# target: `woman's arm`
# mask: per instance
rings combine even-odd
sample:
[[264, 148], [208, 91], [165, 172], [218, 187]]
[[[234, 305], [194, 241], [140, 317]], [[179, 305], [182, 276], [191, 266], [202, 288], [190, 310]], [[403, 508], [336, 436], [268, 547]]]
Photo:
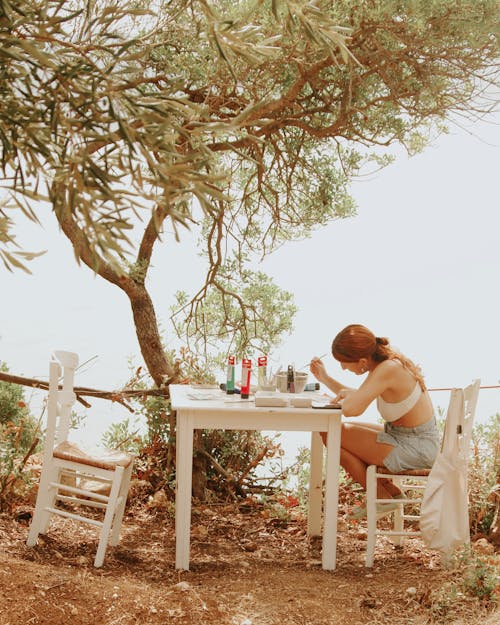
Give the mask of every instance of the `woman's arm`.
[[394, 363], [390, 361], [384, 361], [368, 374], [366, 379], [358, 389], [341, 389], [334, 401], [342, 403], [342, 411], [345, 416], [350, 417], [356, 417], [362, 415], [371, 403], [390, 386], [394, 374], [393, 367]]

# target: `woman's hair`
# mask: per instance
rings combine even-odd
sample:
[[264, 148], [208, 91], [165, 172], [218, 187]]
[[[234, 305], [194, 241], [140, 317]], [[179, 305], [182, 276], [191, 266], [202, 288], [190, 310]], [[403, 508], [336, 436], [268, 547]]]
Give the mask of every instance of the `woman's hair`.
[[337, 334], [332, 343], [332, 354], [335, 359], [342, 362], [356, 362], [363, 358], [371, 358], [376, 362], [381, 362], [390, 359], [398, 360], [406, 370], [410, 372], [420, 384], [422, 390], [426, 390], [424, 379], [420, 368], [412, 361], [391, 347], [387, 338], [383, 337], [376, 337], [369, 329], [362, 325], [356, 324], [350, 324]]

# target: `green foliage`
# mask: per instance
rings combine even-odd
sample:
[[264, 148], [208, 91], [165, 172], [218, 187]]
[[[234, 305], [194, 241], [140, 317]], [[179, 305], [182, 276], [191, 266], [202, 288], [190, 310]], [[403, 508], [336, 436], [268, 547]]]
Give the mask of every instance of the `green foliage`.
[[[124, 449], [136, 453], [144, 444], [158, 437], [168, 440], [169, 436], [166, 418], [170, 413], [170, 404], [168, 399], [161, 395], [157, 396], [150, 396], [146, 395], [131, 400], [134, 416], [123, 420], [110, 426], [103, 436], [102, 443], [107, 446]], [[149, 389], [153, 386], [150, 374], [141, 366], [134, 367], [133, 362], [128, 362], [131, 373], [130, 379], [124, 384], [124, 388], [137, 391]], [[180, 369], [180, 359], [177, 359], [175, 351], [171, 350], [167, 354], [171, 367], [179, 370], [179, 377], [184, 374]], [[177, 360], [179, 364], [175, 364]]]
[[474, 427], [471, 448], [471, 454], [469, 466], [469, 497], [470, 505], [469, 509], [471, 528], [472, 533], [482, 533], [487, 534], [493, 521], [495, 509], [494, 497], [492, 497], [500, 472], [500, 413], [496, 413], [485, 424], [477, 423]]
[[133, 422], [128, 418], [120, 422], [111, 424], [103, 434], [101, 441], [104, 447], [111, 449], [119, 449], [136, 454], [138, 454], [144, 443], [143, 437], [139, 434], [140, 430], [140, 426], [137, 418]]
[[[22, 493], [25, 482], [25, 476], [23, 472], [25, 462], [30, 454], [37, 449], [38, 424], [31, 415], [25, 400], [23, 388], [18, 385], [0, 381], [0, 509]], [[6, 365], [0, 362], [0, 370], [8, 371]]]
[[500, 573], [496, 565], [497, 563], [495, 557], [491, 558], [470, 551], [464, 558], [464, 572], [462, 584], [464, 591], [470, 595], [478, 597], [481, 600], [495, 604], [500, 600], [498, 594], [500, 587]]
[[[17, 455], [21, 455], [29, 449], [38, 431], [38, 425], [35, 419], [31, 415], [29, 408], [26, 401], [23, 387], [19, 385], [1, 381], [0, 384], [0, 440], [5, 444], [9, 446], [15, 445]], [[7, 372], [8, 369], [5, 363], [0, 362], [0, 370]]]
[[[64, 234], [71, 240], [76, 258], [131, 295], [134, 287], [123, 278], [144, 286], [155, 243], [170, 229], [178, 239], [181, 229], [201, 226], [200, 247], [209, 263], [204, 286], [189, 300], [194, 322], [179, 321], [192, 341], [211, 337], [203, 330], [207, 312], [200, 302], [206, 295], [226, 312], [229, 328], [255, 324], [267, 317], [248, 304], [248, 288], [263, 284], [261, 276], [253, 283], [245, 274], [250, 262], [290, 240], [308, 236], [315, 228], [355, 213], [348, 183], [372, 160], [381, 167], [390, 161], [384, 150], [393, 143], [403, 144], [411, 153], [422, 149], [453, 113], [473, 117], [490, 110], [492, 103], [481, 99], [498, 72], [497, 19], [499, 10], [495, 0], [435, 0], [427, 2], [324, 0], [268, 0], [236, 3], [229, 0], [172, 0], [166, 3], [105, 0], [80, 7], [71, 0], [18, 1], [0, 3], [0, 158], [5, 194], [0, 209], [0, 257], [8, 269], [26, 265], [26, 252], [17, 248], [14, 227], [16, 213], [36, 221], [39, 202], [49, 202]], [[251, 329], [244, 331], [245, 340], [253, 335]], [[155, 379], [164, 373], [150, 371]], [[222, 332], [221, 313], [217, 331]]]
[[[229, 353], [239, 358], [252, 353], [267, 354], [278, 345], [284, 335], [292, 331], [292, 319], [297, 309], [293, 303], [291, 294], [281, 290], [263, 273], [243, 270], [236, 260], [225, 265], [220, 271], [218, 281], [223, 285], [233, 282], [233, 286], [226, 288], [210, 287], [194, 301], [189, 301], [187, 294], [182, 292], [176, 293], [177, 303], [172, 309], [172, 318], [178, 335], [186, 338], [188, 343], [193, 342], [193, 352], [197, 354], [198, 360], [203, 359], [205, 369], [223, 370]], [[241, 276], [241, 282], [234, 286], [234, 276], [237, 272]]]
[[430, 595], [430, 613], [432, 617], [432, 623], [451, 623], [456, 622], [455, 618], [460, 604], [464, 607], [474, 601], [471, 606], [471, 610], [477, 614], [478, 607], [494, 610], [499, 607], [499, 599], [500, 577], [495, 556], [489, 556], [477, 553], [468, 548], [460, 553], [454, 563], [455, 574], [453, 579], [446, 582]]

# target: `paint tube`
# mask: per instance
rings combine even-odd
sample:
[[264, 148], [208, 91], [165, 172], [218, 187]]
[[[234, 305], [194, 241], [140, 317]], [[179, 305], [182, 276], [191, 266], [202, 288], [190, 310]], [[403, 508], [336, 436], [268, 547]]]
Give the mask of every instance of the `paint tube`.
[[320, 389], [320, 384], [317, 382], [312, 382], [314, 383], [309, 383], [305, 385], [304, 391], [315, 391]]
[[258, 359], [258, 387], [261, 389], [265, 387], [268, 383], [267, 376], [267, 356], [259, 356]]
[[241, 379], [241, 392], [240, 396], [242, 399], [246, 399], [249, 397], [250, 389], [251, 361], [251, 359], [247, 359], [243, 358], [242, 360]]
[[235, 390], [235, 356], [228, 356], [228, 361], [226, 381], [226, 394], [234, 394]]

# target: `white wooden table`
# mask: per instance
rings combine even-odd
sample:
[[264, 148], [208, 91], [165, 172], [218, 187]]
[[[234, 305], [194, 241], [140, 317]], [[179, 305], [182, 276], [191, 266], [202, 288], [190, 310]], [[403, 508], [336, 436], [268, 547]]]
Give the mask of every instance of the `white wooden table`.
[[322, 526], [321, 522], [323, 466], [323, 445], [319, 432], [328, 432], [326, 465], [322, 550], [322, 568], [329, 570], [335, 569], [336, 561], [338, 500], [338, 483], [340, 452], [341, 409], [326, 409], [283, 407], [256, 407], [252, 400], [243, 400], [237, 395], [229, 396], [219, 390], [205, 391], [215, 395], [220, 395], [220, 399], [191, 399], [187, 393], [199, 392], [187, 385], [170, 385], [172, 407], [177, 413], [176, 462], [176, 569], [189, 570], [192, 482], [193, 438], [194, 429], [218, 429], [272, 431], [311, 431], [311, 458], [308, 517], [308, 535], [321, 536]]

